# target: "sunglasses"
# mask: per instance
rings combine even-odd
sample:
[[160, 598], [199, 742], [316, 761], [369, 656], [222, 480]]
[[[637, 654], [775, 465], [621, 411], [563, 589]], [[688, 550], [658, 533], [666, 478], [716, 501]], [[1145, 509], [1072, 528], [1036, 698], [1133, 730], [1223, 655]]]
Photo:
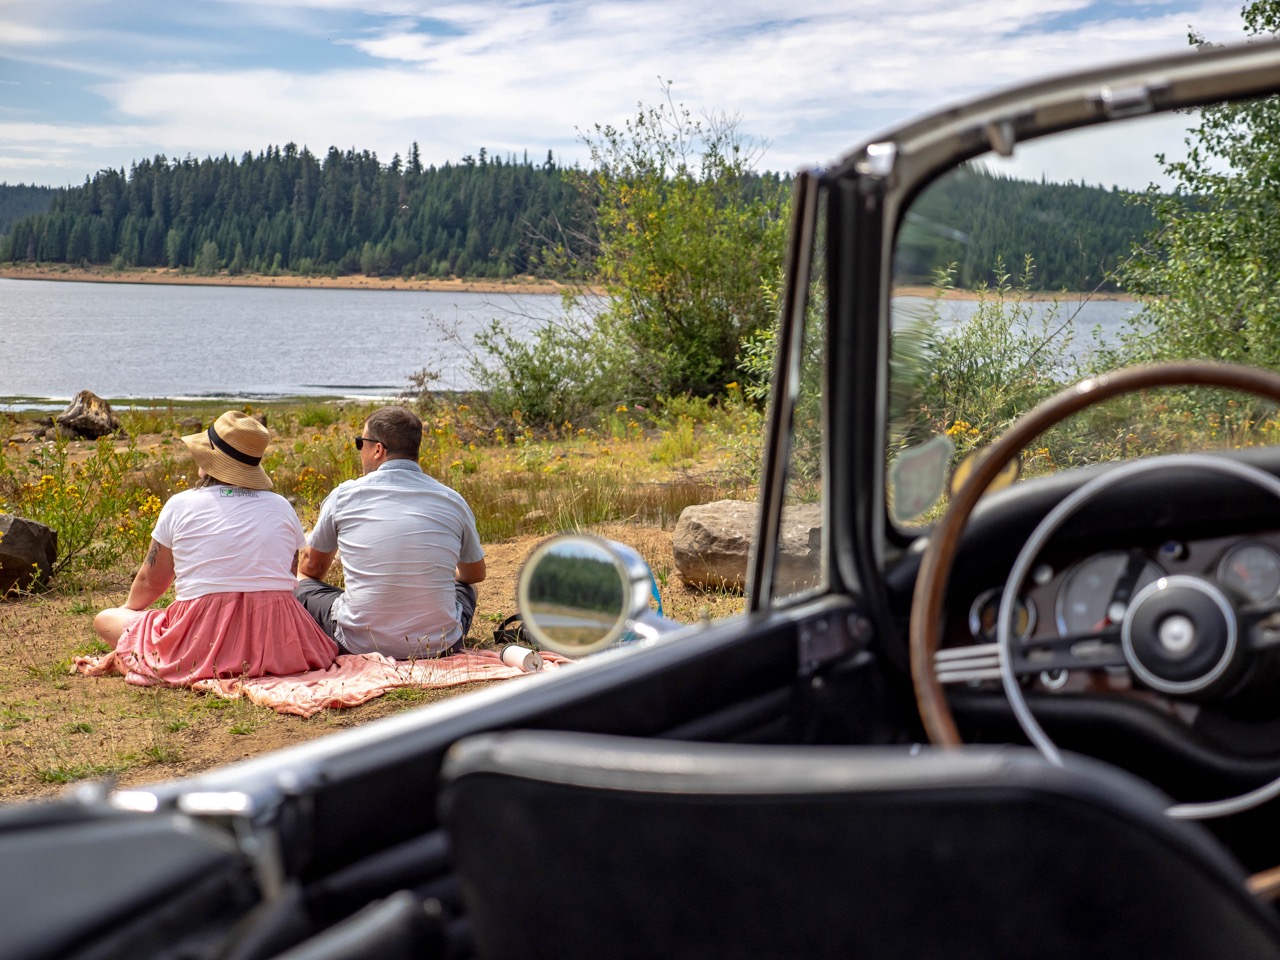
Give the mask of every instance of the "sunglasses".
[[354, 440], [355, 447], [357, 451], [361, 451], [365, 443], [374, 444], [382, 442], [370, 437], [356, 436]]

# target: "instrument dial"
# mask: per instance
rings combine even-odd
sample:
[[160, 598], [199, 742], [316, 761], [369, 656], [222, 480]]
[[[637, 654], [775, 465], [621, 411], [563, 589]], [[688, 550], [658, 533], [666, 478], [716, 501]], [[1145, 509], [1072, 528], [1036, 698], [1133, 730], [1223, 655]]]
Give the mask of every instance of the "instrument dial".
[[1280, 592], [1280, 554], [1269, 546], [1256, 542], [1246, 542], [1233, 547], [1223, 557], [1219, 565], [1218, 578], [1222, 585], [1235, 591], [1251, 602], [1259, 603], [1274, 599]]
[[1057, 625], [1061, 636], [1094, 633], [1122, 620], [1132, 597], [1140, 590], [1163, 576], [1165, 571], [1139, 551], [1114, 550], [1098, 554], [1081, 562], [1068, 575], [1058, 596], [1056, 608]]
[[[980, 642], [988, 643], [996, 641], [1001, 589], [994, 588], [984, 592], [977, 597], [971, 606], [969, 616], [969, 627], [971, 635]], [[1034, 604], [1028, 599], [1019, 596], [1014, 614], [1014, 631], [1017, 639], [1026, 639], [1034, 628], [1036, 620]]]

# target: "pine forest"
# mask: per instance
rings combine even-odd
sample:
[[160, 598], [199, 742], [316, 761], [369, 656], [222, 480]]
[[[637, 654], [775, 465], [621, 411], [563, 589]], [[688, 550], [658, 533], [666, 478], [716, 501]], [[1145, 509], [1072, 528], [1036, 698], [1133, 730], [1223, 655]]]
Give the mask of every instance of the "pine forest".
[[[439, 167], [421, 164], [418, 147], [384, 165], [372, 152], [331, 148], [323, 158], [291, 143], [240, 157], [170, 160], [162, 156], [134, 163], [129, 171], [104, 169], [77, 188], [0, 186], [0, 261], [174, 268], [203, 274], [228, 273], [486, 278], [526, 276], [565, 281], [590, 277], [595, 233], [594, 180], [578, 168], [559, 166], [549, 152], [544, 162], [489, 156], [485, 150]], [[1131, 254], [1126, 239], [1150, 231], [1150, 210], [1116, 188], [1012, 180], [973, 166], [953, 174], [946, 189], [931, 189], [928, 203], [917, 204], [903, 230], [898, 281], [926, 283], [933, 278], [912, 273], [912, 263], [956, 262], [955, 283], [966, 288], [993, 281], [993, 264], [1019, 265], [1029, 253], [1037, 264], [1036, 284], [1045, 289], [1107, 289], [1112, 269]], [[773, 199], [790, 192], [790, 175], [752, 174], [740, 182], [752, 196]], [[1047, 217], [1062, 225], [1045, 250], [1043, 223]], [[1026, 248], [1032, 236], [1039, 238], [1040, 249]]]

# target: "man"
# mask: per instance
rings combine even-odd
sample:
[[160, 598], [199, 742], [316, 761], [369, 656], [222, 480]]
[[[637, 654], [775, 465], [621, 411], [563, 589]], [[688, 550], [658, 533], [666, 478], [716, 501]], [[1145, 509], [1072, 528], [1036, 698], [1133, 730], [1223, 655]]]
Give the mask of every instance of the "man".
[[[294, 594], [327, 633], [348, 653], [378, 652], [394, 659], [416, 659], [457, 651], [472, 622], [476, 603], [475, 585], [486, 577], [486, 566], [472, 511], [460, 494], [425, 474], [417, 463], [423, 427], [418, 417], [403, 407], [389, 406], [371, 414], [355, 441], [364, 476], [340, 483], [326, 498], [299, 564], [299, 582]], [[321, 582], [340, 550], [345, 580], [345, 591]]]

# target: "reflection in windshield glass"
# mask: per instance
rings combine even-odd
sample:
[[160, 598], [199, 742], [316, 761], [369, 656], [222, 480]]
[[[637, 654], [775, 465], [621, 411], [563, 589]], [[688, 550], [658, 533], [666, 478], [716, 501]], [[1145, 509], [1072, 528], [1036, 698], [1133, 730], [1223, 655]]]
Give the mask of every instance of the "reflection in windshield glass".
[[[902, 218], [896, 240], [891, 320], [893, 332], [888, 463], [891, 513], [899, 523], [930, 523], [942, 509], [941, 498], [920, 506], [925, 482], [913, 464], [932, 464], [918, 452], [941, 436], [952, 444], [951, 465], [993, 441], [1021, 414], [1074, 381], [1136, 363], [1175, 359], [1222, 360], [1274, 367], [1280, 365], [1280, 341], [1274, 326], [1280, 302], [1260, 264], [1278, 262], [1280, 250], [1258, 250], [1260, 212], [1241, 214], [1240, 191], [1263, 177], [1251, 164], [1276, 154], [1264, 121], [1280, 112], [1274, 99], [1257, 103], [1091, 128], [1019, 145], [1010, 159], [986, 155], [950, 172], [922, 191]], [[1034, 477], [1070, 466], [1158, 453], [1267, 443], [1278, 430], [1271, 407], [1250, 397], [1183, 389], [1121, 398], [1089, 411], [1087, 423], [1066, 422], [1023, 451], [1023, 477]], [[1201, 149], [1189, 155], [1175, 149], [1183, 137]], [[1231, 145], [1231, 163], [1206, 144]], [[1226, 129], [1247, 131], [1243, 142], [1224, 139]]]

